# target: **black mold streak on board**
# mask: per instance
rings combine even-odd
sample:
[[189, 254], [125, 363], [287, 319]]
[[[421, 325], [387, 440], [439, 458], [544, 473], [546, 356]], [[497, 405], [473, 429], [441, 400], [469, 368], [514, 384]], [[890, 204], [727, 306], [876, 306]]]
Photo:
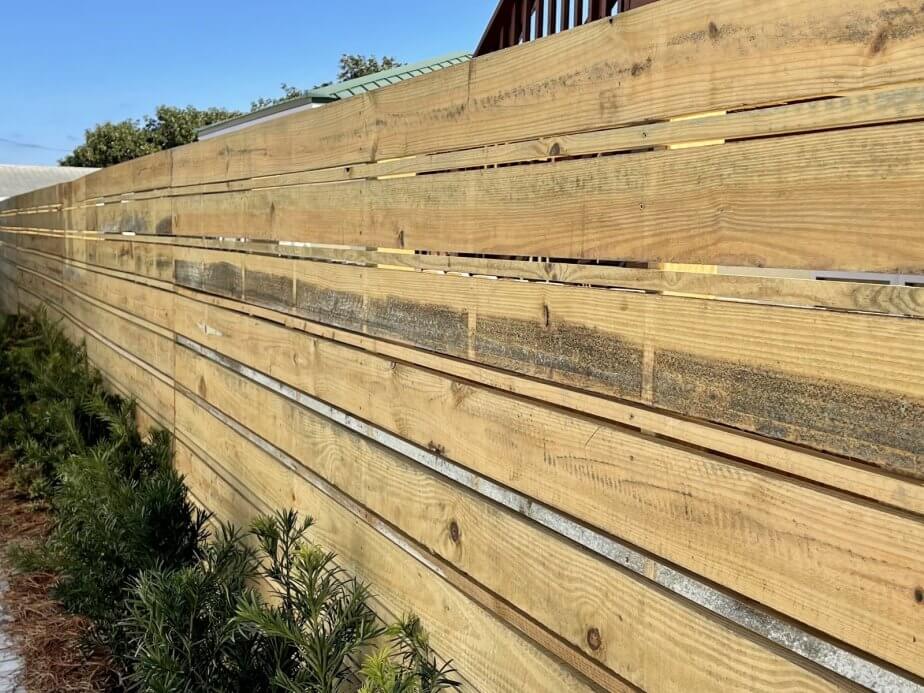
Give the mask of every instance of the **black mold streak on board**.
[[206, 263], [177, 260], [175, 264], [175, 275], [177, 283], [190, 288], [240, 299], [242, 295], [243, 283], [242, 270], [237, 266], [226, 262]]
[[643, 348], [600, 330], [558, 321], [545, 324], [527, 320], [478, 317], [475, 335], [475, 351], [477, 358], [489, 364], [568, 384], [637, 399], [641, 396]]
[[465, 355], [468, 348], [468, 311], [458, 311], [439, 305], [388, 297], [384, 299], [372, 299], [369, 303], [367, 315], [367, 331], [372, 334], [408, 341], [428, 349], [459, 355]]
[[398, 340], [428, 349], [464, 356], [468, 349], [468, 315], [466, 311], [458, 311], [439, 305], [401, 299], [393, 297], [364, 299], [363, 294], [320, 287], [300, 280], [297, 284], [296, 303], [296, 312], [307, 319], [374, 336]]
[[245, 270], [245, 300], [253, 301], [264, 305], [291, 308], [295, 307], [295, 300], [292, 277], [288, 276], [258, 271]]
[[708, 419], [777, 439], [789, 441], [870, 462], [905, 475], [924, 479], [924, 402], [886, 392], [829, 381], [812, 379], [723, 360], [712, 360], [677, 351], [659, 351], [656, 355], [654, 379], [654, 404], [683, 414]]
[[363, 296], [359, 293], [335, 290], [317, 286], [308, 282], [298, 281], [296, 288], [295, 306], [297, 314], [307, 319], [345, 329], [361, 332], [363, 324]]

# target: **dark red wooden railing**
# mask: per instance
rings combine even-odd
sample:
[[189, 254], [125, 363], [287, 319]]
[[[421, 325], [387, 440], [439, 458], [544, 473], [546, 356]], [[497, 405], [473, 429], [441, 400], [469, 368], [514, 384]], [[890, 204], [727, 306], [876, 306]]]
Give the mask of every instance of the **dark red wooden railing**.
[[548, 35], [562, 31], [621, 12], [628, 11], [657, 0], [500, 0], [498, 5], [475, 53], [476, 57]]

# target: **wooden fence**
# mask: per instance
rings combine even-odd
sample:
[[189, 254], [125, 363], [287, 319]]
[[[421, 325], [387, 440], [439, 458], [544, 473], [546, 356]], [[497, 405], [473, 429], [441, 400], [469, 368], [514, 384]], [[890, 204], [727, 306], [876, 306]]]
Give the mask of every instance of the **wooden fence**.
[[646, 7], [371, 93], [137, 160], [0, 203], [3, 309], [44, 304], [86, 348], [115, 389], [137, 397], [144, 421], [176, 433], [176, 459], [199, 503], [238, 523], [260, 510], [293, 505], [318, 517], [316, 537], [373, 586], [382, 615], [418, 612], [442, 656], [452, 658], [471, 691], [650, 690], [921, 690], [924, 658], [924, 287], [690, 271], [690, 265], [924, 274], [924, 8], [919, 0], [664, 0]]

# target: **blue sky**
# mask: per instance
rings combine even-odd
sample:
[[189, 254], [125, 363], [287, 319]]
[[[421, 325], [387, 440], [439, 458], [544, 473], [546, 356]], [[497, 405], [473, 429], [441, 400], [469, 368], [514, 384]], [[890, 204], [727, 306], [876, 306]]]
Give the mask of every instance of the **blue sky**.
[[83, 139], [83, 131], [100, 121], [139, 118], [160, 104], [228, 107], [246, 110], [255, 97], [278, 95], [281, 81], [304, 88], [334, 78], [341, 53], [391, 54], [408, 63], [459, 50], [473, 50], [494, 9], [497, 0], [462, 0], [458, 2], [423, 0], [319, 0], [246, 2], [202, 0], [143, 2], [96, 0], [52, 3], [28, 0], [4, 4], [0, 48], [0, 163], [53, 164]]

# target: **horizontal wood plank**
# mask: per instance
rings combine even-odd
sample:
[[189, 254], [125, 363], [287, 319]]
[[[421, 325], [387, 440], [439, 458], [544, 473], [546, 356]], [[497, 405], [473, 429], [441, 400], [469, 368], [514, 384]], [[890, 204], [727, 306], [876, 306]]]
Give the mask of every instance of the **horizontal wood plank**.
[[[712, 301], [620, 291], [418, 273], [262, 257], [261, 291], [248, 300], [318, 322], [650, 405], [869, 462], [920, 478], [924, 447], [915, 422], [922, 416], [924, 381], [916, 365], [924, 356], [924, 324], [920, 320]], [[231, 297], [225, 279], [243, 270], [243, 255], [192, 249], [185, 254], [198, 269], [188, 287]], [[267, 276], [275, 276], [281, 292], [275, 299], [266, 297]], [[213, 272], [220, 273], [211, 289], [199, 280]], [[286, 286], [295, 270], [295, 295]], [[820, 399], [828, 403], [822, 410], [815, 405]], [[852, 344], [848, 354], [839, 345]]]
[[[909, 124], [733, 143], [720, 146], [653, 152], [411, 177], [173, 198], [172, 229], [178, 235], [232, 236], [346, 245], [527, 256], [888, 272], [924, 273], [924, 247], [917, 233], [920, 191], [924, 180], [924, 124]], [[153, 233], [167, 213], [164, 199], [106, 206], [99, 211], [118, 217], [99, 228]]]
[[137, 189], [141, 166], [153, 169], [141, 177], [141, 186], [161, 187], [158, 172], [172, 162], [172, 185], [199, 184], [364, 162], [636, 123], [696, 113], [799, 100], [920, 79], [923, 17], [914, 0], [891, 0], [884, 5], [826, 0], [803, 4], [782, 0], [716, 0], [706, 10], [692, 3], [662, 3], [494, 54], [368, 94], [285, 117], [172, 151], [172, 158], [153, 154], [150, 161], [88, 178], [88, 195], [101, 188], [108, 193]]
[[[610, 564], [449, 483], [411, 461], [359, 437], [184, 349], [179, 356], [182, 372], [196, 375], [184, 378], [212, 404], [285, 451], [380, 516], [511, 603], [517, 604], [538, 621], [554, 628], [573, 645], [647, 691], [706, 690], [755, 686], [763, 688], [825, 689], [833, 685], [782, 656], [772, 648], [742, 638], [735, 628], [710, 618]], [[216, 439], [221, 424], [204, 411], [183, 401], [179, 417], [195, 439]], [[595, 652], [587, 643], [587, 632], [595, 627], [608, 646]], [[546, 589], [538, 592], [519, 576], [544, 574]], [[695, 641], [698, 652], [690, 657], [681, 655]], [[645, 655], [650, 649], [663, 653], [657, 660]]]
[[[284, 370], [286, 381], [320, 398], [442, 454], [538, 500], [573, 515], [708, 578], [907, 668], [916, 667], [914, 617], [908, 612], [913, 596], [906, 586], [916, 580], [912, 545], [924, 542], [922, 524], [736, 464], [594, 420], [520, 401], [496, 392], [299, 335], [293, 331], [178, 299], [176, 332], [272, 375]], [[186, 387], [197, 392], [200, 376], [194, 369], [180, 367], [177, 375]], [[837, 579], [837, 594], [822, 588]], [[252, 416], [263, 416], [266, 406], [254, 407]], [[883, 617], [876, 629], [869, 629], [870, 619]], [[282, 426], [279, 416], [270, 418], [268, 426]], [[858, 552], [868, 552], [869, 559], [858, 560]]]
[[[237, 478], [250, 497], [261, 502], [260, 510], [293, 507], [317, 519], [312, 538], [326, 548], [337, 552], [340, 563], [354, 574], [375, 586], [375, 592], [395, 616], [413, 611], [420, 616], [438, 652], [451, 652], [456, 665], [477, 691], [514, 690], [523, 687], [532, 690], [594, 690], [567, 667], [554, 660], [473, 603], [463, 594], [329, 497], [270, 458], [262, 451], [224, 426], [217, 439], [193, 440], [196, 445], [207, 449], [225, 472]], [[217, 475], [211, 477], [203, 489], [192, 476], [194, 492], [209, 500], [209, 505], [223, 519], [245, 524], [255, 513], [238, 491]], [[181, 472], [202, 464], [178, 446], [177, 464]], [[188, 420], [185, 416], [178, 429], [178, 437], [187, 435], [181, 424]], [[272, 474], [276, 483], [267, 483], [266, 474]], [[220, 502], [221, 496], [231, 501], [227, 505]], [[257, 488], [265, 489], [265, 493], [255, 494]], [[262, 474], [261, 485], [253, 485]]]

